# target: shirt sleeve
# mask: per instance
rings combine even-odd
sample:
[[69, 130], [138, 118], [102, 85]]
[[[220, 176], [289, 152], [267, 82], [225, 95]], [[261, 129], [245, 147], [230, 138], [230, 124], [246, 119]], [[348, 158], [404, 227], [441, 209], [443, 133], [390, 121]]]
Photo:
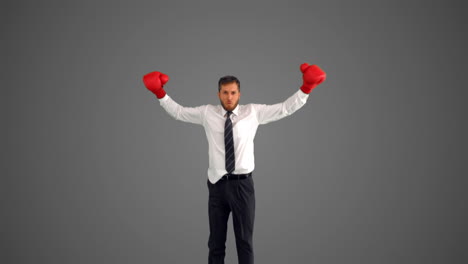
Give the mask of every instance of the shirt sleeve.
[[300, 90], [299, 90], [283, 102], [281, 103], [271, 105], [259, 104], [255, 104], [254, 106], [259, 124], [265, 124], [282, 119], [283, 118], [292, 114], [305, 105], [309, 95], [304, 93]]
[[166, 93], [166, 96], [160, 99], [159, 98], [160, 104], [170, 116], [177, 120], [185, 122], [197, 124], [202, 125], [204, 120], [204, 113], [207, 106], [189, 107], [185, 107], [180, 105], [171, 98]]

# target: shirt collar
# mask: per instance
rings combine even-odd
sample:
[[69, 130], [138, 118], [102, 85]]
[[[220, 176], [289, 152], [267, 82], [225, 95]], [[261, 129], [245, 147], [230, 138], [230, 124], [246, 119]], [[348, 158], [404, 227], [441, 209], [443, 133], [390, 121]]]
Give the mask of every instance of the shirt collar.
[[[236, 116], [238, 116], [239, 108], [239, 104], [238, 104], [235, 109], [232, 110], [232, 113]], [[226, 116], [227, 112], [221, 104], [220, 107], [221, 107], [223, 116]]]

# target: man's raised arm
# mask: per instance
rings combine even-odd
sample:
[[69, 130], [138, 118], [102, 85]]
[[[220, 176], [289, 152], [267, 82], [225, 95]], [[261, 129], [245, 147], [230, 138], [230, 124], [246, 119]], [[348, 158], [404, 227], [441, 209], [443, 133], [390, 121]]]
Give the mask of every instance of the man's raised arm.
[[303, 74], [303, 84], [298, 91], [286, 100], [284, 102], [272, 105], [268, 105], [260, 104], [254, 105], [257, 113], [257, 117], [259, 124], [266, 124], [283, 118], [290, 115], [295, 112], [303, 106], [306, 102], [310, 92], [316, 87], [323, 82], [326, 78], [326, 73], [316, 65], [310, 65], [304, 62], [300, 67], [300, 69]]
[[147, 89], [156, 95], [160, 102], [161, 106], [165, 109], [167, 113], [175, 119], [186, 122], [197, 124], [203, 124], [203, 113], [206, 107], [207, 106], [191, 107], [184, 107], [180, 105], [170, 98], [166, 93], [163, 87], [169, 80], [169, 76], [160, 72], [155, 71], [147, 74], [143, 76], [143, 81]]

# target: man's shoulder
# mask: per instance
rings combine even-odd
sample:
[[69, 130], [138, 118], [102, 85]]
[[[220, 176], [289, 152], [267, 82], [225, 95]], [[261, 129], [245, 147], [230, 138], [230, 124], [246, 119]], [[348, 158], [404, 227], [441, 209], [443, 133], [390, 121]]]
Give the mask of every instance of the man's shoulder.
[[254, 106], [258, 104], [250, 103], [249, 104], [239, 105], [240, 108], [245, 108], [243, 109], [247, 108], [251, 108], [256, 107]]
[[239, 106], [239, 113], [242, 115], [248, 115], [256, 112], [256, 108], [257, 104], [256, 104], [248, 103], [250, 104], [240, 105]]
[[222, 107], [219, 105], [218, 105], [207, 104], [203, 106], [207, 108], [205, 109], [212, 110], [218, 110]]
[[207, 104], [202, 106], [205, 113], [218, 113], [222, 112], [222, 108], [221, 105], [217, 105]]
[[252, 103], [248, 103], [250, 104], [240, 105], [239, 104], [240, 109], [247, 110], [254, 110], [263, 104]]

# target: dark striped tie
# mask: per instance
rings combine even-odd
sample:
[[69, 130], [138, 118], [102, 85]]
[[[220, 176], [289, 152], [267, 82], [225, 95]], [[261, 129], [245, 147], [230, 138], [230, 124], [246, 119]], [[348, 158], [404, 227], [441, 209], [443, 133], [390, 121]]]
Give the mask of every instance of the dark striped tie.
[[225, 142], [225, 166], [228, 174], [232, 173], [235, 169], [235, 163], [234, 146], [233, 135], [232, 126], [232, 122], [230, 118], [231, 113], [233, 112], [229, 111], [227, 113], [227, 118], [225, 124], [224, 140]]

